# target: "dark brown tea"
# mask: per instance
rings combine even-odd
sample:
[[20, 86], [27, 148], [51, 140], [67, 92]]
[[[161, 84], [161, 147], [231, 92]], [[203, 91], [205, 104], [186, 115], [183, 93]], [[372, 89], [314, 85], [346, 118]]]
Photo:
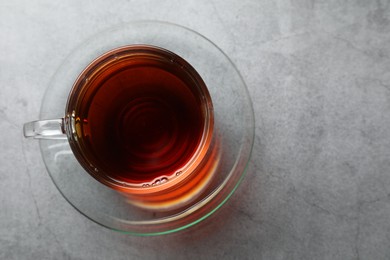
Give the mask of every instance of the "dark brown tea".
[[112, 51], [102, 56], [90, 64], [79, 77], [74, 86], [67, 105], [68, 120], [72, 121], [73, 135], [70, 139], [73, 151], [83, 166], [93, 173], [94, 177], [112, 186], [150, 185], [165, 182], [184, 171], [202, 152], [207, 141], [204, 136], [210, 136], [212, 131], [212, 106], [210, 97], [206, 87], [198, 74], [185, 60], [170, 52], [160, 48], [149, 46], [127, 46]]

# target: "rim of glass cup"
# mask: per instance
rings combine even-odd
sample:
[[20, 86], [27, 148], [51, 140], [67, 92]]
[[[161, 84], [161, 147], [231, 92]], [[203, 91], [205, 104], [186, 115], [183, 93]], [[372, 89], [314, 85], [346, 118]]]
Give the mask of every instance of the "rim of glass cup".
[[[41, 153], [43, 158], [46, 169], [55, 186], [60, 193], [69, 204], [84, 216], [99, 225], [118, 232], [139, 236], [152, 236], [168, 234], [183, 230], [193, 226], [204, 220], [213, 214], [225, 204], [237, 189], [246, 174], [253, 148], [255, 132], [255, 120], [252, 102], [245, 82], [235, 65], [227, 55], [212, 41], [203, 35], [187, 27], [166, 21], [150, 20], [138, 20], [120, 24], [97, 33], [88, 38], [80, 44], [75, 47], [64, 60], [55, 72], [50, 82], [53, 80], [69, 58], [73, 56], [75, 51], [81, 48], [84, 43], [96, 40], [97, 36], [112, 31], [117, 30], [130, 25], [134, 26], [143, 24], [154, 25], [161, 25], [182, 30], [195, 35], [213, 46], [227, 61], [237, 75], [242, 85], [241, 94], [246, 96], [248, 119], [250, 125], [246, 126], [246, 147], [241, 146], [236, 160], [229, 173], [221, 184], [214, 190], [204, 198], [184, 211], [175, 215], [156, 220], [134, 221], [127, 221], [124, 223], [132, 226], [142, 226], [145, 230], [141, 231], [134, 229], [134, 231], [120, 229], [100, 222], [84, 212], [71, 201], [61, 189], [51, 174], [51, 170], [45, 160], [42, 142], [46, 140], [39, 140]], [[147, 227], [171, 222], [184, 217], [189, 216], [196, 213], [201, 215], [184, 224], [177, 227], [168, 228], [164, 230], [153, 231], [149, 232]], [[40, 112], [40, 119], [43, 119], [44, 102], [42, 102]], [[210, 205], [210, 201], [219, 197], [216, 205]], [[207, 206], [211, 208], [205, 213], [199, 213], [199, 210], [203, 208], [207, 211]], [[44, 99], [46, 98], [50, 89], [50, 85], [46, 88]], [[95, 58], [101, 56], [96, 54]], [[78, 75], [75, 75], [75, 81]], [[233, 182], [232, 177], [235, 177]]]
[[[139, 190], [145, 190], [144, 183], [139, 183], [135, 184], [130, 182], [120, 181], [110, 177], [102, 170], [96, 171], [91, 162], [82, 155], [82, 152], [77, 140], [77, 134], [72, 132], [73, 125], [71, 124], [72, 120], [73, 114], [79, 101], [84, 96], [80, 95], [85, 85], [85, 76], [98, 74], [98, 71], [106, 69], [107, 64], [114, 64], [121, 57], [121, 62], [125, 58], [130, 59], [134, 58], [134, 55], [140, 55], [136, 52], [142, 52], [142, 55], [150, 54], [149, 58], [159, 55], [159, 59], [175, 59], [180, 66], [185, 68], [187, 73], [192, 77], [195, 82], [200, 95], [206, 100], [202, 106], [205, 112], [205, 118], [202, 137], [199, 145], [191, 159], [184, 165], [169, 175], [159, 176], [157, 179], [164, 177], [171, 179], [165, 183], [163, 188], [166, 189], [178, 184], [187, 176], [184, 172], [188, 172], [191, 169], [196, 168], [200, 161], [202, 160], [201, 153], [208, 149], [210, 145], [213, 131], [214, 118], [211, 101], [211, 98], [206, 86], [194, 68], [179, 56], [172, 52], [156, 46], [144, 45], [134, 44], [136, 45], [123, 46], [109, 51], [98, 57], [94, 60], [81, 72], [71, 90], [69, 95], [66, 107], [66, 113], [64, 127], [73, 152], [80, 163], [88, 173], [100, 182], [116, 190], [125, 192], [133, 192]], [[148, 192], [162, 191], [160, 185], [151, 186], [147, 188]], [[178, 171], [183, 172], [179, 177], [174, 173]], [[155, 179], [149, 182], [149, 185], [157, 180]], [[105, 63], [104, 67], [101, 63]], [[138, 191], [137, 194], [141, 193]]]

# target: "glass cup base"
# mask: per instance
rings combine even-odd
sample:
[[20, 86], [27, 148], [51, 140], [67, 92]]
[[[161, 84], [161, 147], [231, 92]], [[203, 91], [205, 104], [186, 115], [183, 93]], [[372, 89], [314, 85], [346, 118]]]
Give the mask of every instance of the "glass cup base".
[[226, 202], [241, 182], [250, 157], [254, 139], [254, 118], [252, 104], [245, 84], [233, 63], [214, 43], [190, 29], [170, 23], [154, 21], [140, 21], [119, 26], [95, 35], [75, 49], [67, 58], [55, 74], [47, 90], [42, 103], [40, 119], [57, 118], [63, 117], [68, 95], [77, 77], [88, 64], [97, 57], [115, 48], [136, 44], [154, 45], [169, 50], [186, 60], [199, 74], [209, 90], [214, 109], [214, 130], [212, 142], [213, 153], [204, 169], [202, 189], [196, 197], [190, 195], [174, 207], [165, 207], [158, 203], [146, 202], [142, 204], [140, 199], [135, 199], [102, 184], [85, 171], [76, 159], [67, 140], [39, 140], [42, 157], [51, 178], [58, 189], [67, 201], [81, 213], [95, 222], [108, 228], [136, 235], [160, 235], [182, 230], [203, 220], [212, 214]]

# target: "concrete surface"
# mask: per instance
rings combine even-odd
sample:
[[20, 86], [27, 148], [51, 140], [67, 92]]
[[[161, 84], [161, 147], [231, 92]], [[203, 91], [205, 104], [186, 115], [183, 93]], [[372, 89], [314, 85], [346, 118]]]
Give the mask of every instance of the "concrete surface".
[[[41, 0], [33, 1], [18, 0], [0, 2], [0, 259], [282, 259], [390, 259], [390, 2], [381, 0], [373, 1], [246, 0], [182, 1], [47, 1]], [[116, 24], [136, 19], [154, 19], [170, 21], [190, 27], [210, 38], [228, 54], [243, 75], [253, 99], [256, 116], [256, 140], [247, 178], [231, 201], [212, 219], [186, 232], [162, 237], [138, 238], [110, 231], [90, 221], [73, 209], [62, 197], [50, 180], [40, 156], [37, 142], [23, 139], [21, 132], [23, 122], [38, 118], [40, 105], [47, 84], [64, 57], [78, 44], [96, 32]]]

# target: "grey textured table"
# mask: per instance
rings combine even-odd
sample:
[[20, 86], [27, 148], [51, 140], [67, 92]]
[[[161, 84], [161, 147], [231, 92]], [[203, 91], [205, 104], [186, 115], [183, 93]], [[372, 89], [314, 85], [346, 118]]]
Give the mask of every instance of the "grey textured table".
[[[0, 3], [0, 228], [0, 259], [210, 259], [214, 258], [239, 259], [390, 259], [390, 1], [312, 1], [306, 0], [284, 1], [259, 0], [169, 1], [27, 1], [15, 0]], [[216, 215], [193, 230], [163, 237], [139, 238], [110, 231], [90, 221], [73, 209], [62, 197], [49, 178], [39, 154], [37, 142], [23, 139], [21, 132], [23, 122], [38, 118], [40, 103], [49, 80], [66, 55], [76, 46], [94, 33], [116, 24], [135, 19], [154, 19], [170, 21], [190, 27], [210, 38], [228, 54], [241, 72], [247, 84], [253, 100], [256, 117], [256, 141], [247, 177], [231, 201]]]

